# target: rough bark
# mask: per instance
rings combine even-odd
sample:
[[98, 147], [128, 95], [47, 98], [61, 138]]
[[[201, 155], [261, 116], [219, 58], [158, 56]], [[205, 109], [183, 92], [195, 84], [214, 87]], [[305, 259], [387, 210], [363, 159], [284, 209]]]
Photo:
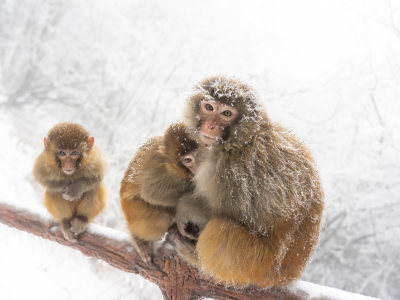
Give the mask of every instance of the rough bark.
[[0, 203], [0, 222], [20, 230], [26, 231], [44, 238], [78, 250], [86, 255], [102, 260], [115, 267], [124, 271], [139, 274], [159, 286], [165, 299], [199, 299], [205, 297], [220, 299], [264, 299], [297, 300], [310, 298], [306, 293], [299, 291], [293, 292], [283, 289], [271, 289], [265, 290], [254, 288], [237, 289], [213, 283], [211, 279], [200, 273], [194, 268], [185, 263], [168, 244], [164, 243], [154, 256], [152, 264], [145, 264], [134, 251], [129, 239], [114, 238], [107, 234], [107, 227], [102, 229], [100, 225], [91, 225], [101, 229], [95, 231], [90, 229], [81, 235], [78, 242], [70, 242], [64, 239], [57, 222], [26, 210]]

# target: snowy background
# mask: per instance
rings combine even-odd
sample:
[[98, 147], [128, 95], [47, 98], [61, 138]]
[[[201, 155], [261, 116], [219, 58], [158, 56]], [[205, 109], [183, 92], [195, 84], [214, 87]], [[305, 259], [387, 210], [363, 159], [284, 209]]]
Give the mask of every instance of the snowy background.
[[[400, 119], [400, 1], [396, 0], [274, 0], [223, 0], [169, 1], [133, 0], [0, 0], [0, 167], [0, 201], [26, 206], [42, 207], [43, 189], [34, 182], [31, 173], [34, 161], [42, 149], [42, 140], [52, 126], [61, 121], [81, 122], [96, 138], [96, 143], [106, 156], [109, 166], [106, 180], [109, 190], [108, 207], [96, 222], [123, 231], [127, 231], [118, 200], [119, 187], [125, 168], [138, 147], [150, 136], [162, 134], [170, 123], [180, 119], [185, 101], [195, 83], [209, 75], [224, 74], [235, 76], [251, 84], [258, 92], [271, 118], [291, 129], [311, 148], [318, 162], [326, 194], [326, 208], [320, 244], [302, 279], [324, 285], [386, 299], [400, 299]], [[161, 294], [155, 286], [141, 278], [115, 269], [73, 250], [0, 224], [0, 299], [38, 298], [45, 299], [162, 299]]]

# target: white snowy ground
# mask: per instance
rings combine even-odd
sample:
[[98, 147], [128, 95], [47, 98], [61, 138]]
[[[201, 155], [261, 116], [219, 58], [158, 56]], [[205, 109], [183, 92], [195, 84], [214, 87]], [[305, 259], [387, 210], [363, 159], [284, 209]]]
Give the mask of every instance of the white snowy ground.
[[[34, 160], [41, 150], [43, 137], [54, 124], [63, 121], [81, 122], [96, 138], [96, 142], [107, 158], [110, 167], [106, 179], [110, 192], [107, 211], [96, 219], [99, 224], [126, 231], [118, 200], [119, 184], [130, 158], [147, 137], [162, 133], [171, 122], [180, 119], [185, 101], [193, 85], [206, 76], [216, 74], [233, 75], [253, 85], [258, 92], [271, 118], [291, 129], [309, 145], [318, 161], [326, 193], [325, 219], [319, 247], [301, 279], [385, 299], [400, 299], [400, 112], [400, 3], [396, 0], [286, 0], [282, 1], [246, 0], [159, 1], [153, 0], [68, 0], [2, 0], [0, 4], [0, 161], [0, 200], [30, 206], [42, 206], [43, 189], [33, 182], [31, 172]], [[28, 297], [47, 299], [161, 299], [161, 295], [155, 286], [137, 276], [130, 275], [88, 258], [73, 250], [0, 225], [0, 299], [22, 299]]]

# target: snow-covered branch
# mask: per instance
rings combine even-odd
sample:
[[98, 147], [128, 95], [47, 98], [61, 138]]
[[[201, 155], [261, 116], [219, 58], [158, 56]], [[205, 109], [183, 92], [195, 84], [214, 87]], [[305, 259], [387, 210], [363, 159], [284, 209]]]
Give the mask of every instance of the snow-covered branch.
[[153, 262], [149, 264], [143, 262], [133, 249], [128, 234], [95, 224], [91, 224], [88, 231], [80, 236], [79, 242], [70, 242], [64, 239], [57, 223], [53, 221], [39, 211], [35, 212], [0, 203], [0, 222], [17, 229], [29, 232], [44, 238], [78, 250], [87, 255], [104, 261], [118, 269], [128, 272], [136, 273], [153, 282], [160, 287], [165, 299], [197, 299], [205, 297], [211, 297], [217, 299], [271, 299], [294, 300], [317, 299], [373, 299], [371, 298], [300, 281], [286, 289], [272, 289], [264, 290], [255, 288], [237, 289], [217, 284], [185, 263], [166, 242], [160, 248], [154, 256]]

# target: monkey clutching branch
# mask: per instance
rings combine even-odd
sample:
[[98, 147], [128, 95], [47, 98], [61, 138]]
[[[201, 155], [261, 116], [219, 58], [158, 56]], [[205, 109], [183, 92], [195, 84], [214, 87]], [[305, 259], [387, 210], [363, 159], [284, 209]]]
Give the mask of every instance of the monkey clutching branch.
[[[271, 122], [263, 108], [257, 101], [255, 94], [251, 88], [241, 82], [221, 76], [206, 79], [198, 85], [193, 96], [189, 100], [186, 108], [185, 123], [192, 138], [199, 142], [198, 156], [200, 163], [194, 177], [195, 188], [194, 195], [203, 198], [211, 208], [211, 219], [200, 234], [197, 244], [177, 239], [178, 252], [205, 272], [224, 283], [243, 286], [250, 285], [265, 287], [286, 285], [300, 276], [313, 251], [318, 239], [323, 208], [323, 193], [318, 173], [313, 159], [308, 149], [290, 132], [278, 124]], [[186, 213], [197, 215], [194, 210]]]
[[106, 202], [106, 190], [105, 186], [102, 182], [105, 170], [105, 162], [100, 152], [94, 144], [94, 138], [89, 136], [88, 132], [79, 124], [71, 123], [60, 123], [52, 128], [44, 139], [44, 150], [37, 159], [33, 171], [35, 179], [46, 188], [45, 197], [45, 204], [48, 210], [61, 224], [61, 230], [64, 236], [68, 240], [75, 241], [80, 234], [85, 231], [88, 224], [104, 209]]
[[149, 255], [151, 243], [162, 238], [174, 221], [175, 213], [180, 197], [193, 190], [191, 179], [197, 167], [195, 155], [198, 146], [195, 141], [189, 139], [183, 124], [179, 123], [170, 126], [163, 137], [156, 137], [152, 138], [140, 148], [130, 163], [121, 182], [120, 197], [121, 205], [131, 233], [134, 245], [142, 259], [147, 262], [152, 259]]

